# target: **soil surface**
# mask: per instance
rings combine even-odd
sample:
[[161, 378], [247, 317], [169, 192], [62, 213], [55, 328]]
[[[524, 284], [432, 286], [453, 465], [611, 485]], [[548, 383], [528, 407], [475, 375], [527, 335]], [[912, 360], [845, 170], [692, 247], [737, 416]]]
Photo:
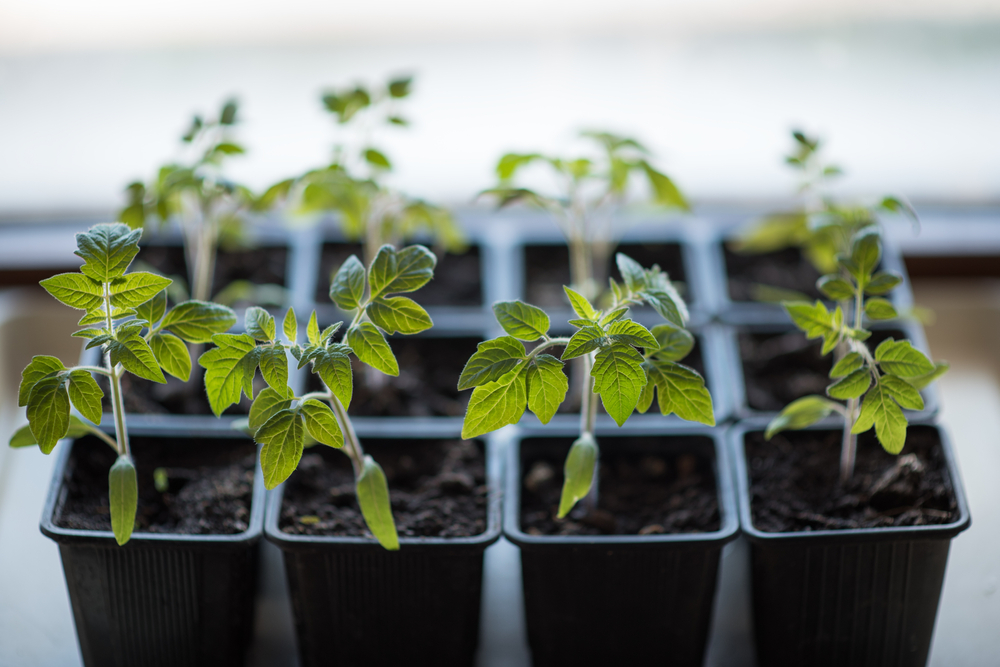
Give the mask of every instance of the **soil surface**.
[[[413, 440], [399, 441], [371, 439], [362, 443], [368, 453], [382, 466], [387, 478], [393, 515], [399, 537], [466, 537], [484, 533], [487, 527], [488, 488], [486, 482], [485, 457], [482, 448], [474, 442], [457, 440]], [[286, 484], [280, 516], [280, 529], [289, 534], [337, 536], [370, 536], [356, 499], [354, 477], [349, 458], [341, 452], [317, 445], [304, 455], [298, 468]]]
[[[235, 280], [245, 280], [257, 285], [272, 284], [286, 286], [286, 273], [288, 250], [284, 247], [262, 247], [258, 248], [229, 251], [219, 249], [217, 255], [213, 283], [213, 293], [217, 293]], [[184, 251], [182, 246], [148, 245], [141, 248], [135, 261], [146, 263], [167, 277], [180, 277], [188, 284], [188, 270]]]
[[[521, 443], [522, 470], [521, 527], [527, 534], [537, 535], [641, 535], [710, 532], [720, 529], [720, 519], [716, 487], [711, 460], [705, 455], [658, 451], [655, 445], [658, 438], [600, 438], [601, 451], [597, 508], [587, 513], [579, 503], [566, 519], [556, 519], [563, 480], [562, 468], [572, 439], [527, 439]], [[641, 449], [635, 453], [619, 453], [621, 449], [637, 443]], [[708, 438], [689, 438], [693, 442], [712, 444]], [[671, 438], [672, 442], [686, 439]]]
[[[354, 389], [349, 414], [353, 416], [463, 416], [472, 391], [457, 391], [458, 381], [465, 364], [476, 350], [481, 338], [475, 337], [434, 338], [430, 337], [394, 336], [388, 340], [397, 359], [400, 372], [399, 377], [391, 377], [378, 372], [373, 372], [352, 355], [351, 359], [354, 372]], [[316, 375], [310, 373], [307, 382], [307, 391], [322, 391], [321, 382]]]
[[[558, 307], [569, 305], [562, 286], [570, 284], [569, 251], [565, 245], [530, 245], [524, 247], [525, 281], [525, 301], [541, 307]], [[681, 294], [685, 296], [687, 280], [681, 246], [676, 243], [638, 243], [619, 245], [616, 251], [624, 253], [648, 269], [655, 263], [668, 274]], [[607, 274], [621, 283], [621, 277], [616, 265], [613, 253], [610, 259]], [[606, 278], [601, 285], [607, 287]]]
[[[449, 254], [439, 255], [433, 278], [428, 284], [408, 296], [424, 306], [466, 306], [473, 307], [482, 305], [482, 285], [480, 252], [478, 246], [470, 246], [467, 251], [461, 254]], [[317, 283], [315, 298], [318, 303], [329, 303], [329, 287], [333, 275], [352, 254], [363, 260], [361, 245], [356, 243], [324, 243], [320, 263], [320, 278]]]
[[[834, 357], [832, 353], [825, 357], [821, 355], [822, 339], [808, 340], [800, 330], [791, 330], [783, 333], [758, 333], [743, 331], [739, 333], [739, 343], [747, 405], [754, 410], [765, 411], [779, 411], [796, 399], [813, 394], [825, 396], [825, 388], [833, 382], [829, 377]], [[872, 349], [884, 340], [890, 337], [899, 340], [906, 338], [906, 334], [898, 330], [876, 330], [867, 341]]]
[[735, 302], [756, 302], [755, 286], [765, 286], [800, 292], [812, 299], [826, 299], [815, 287], [820, 274], [804, 256], [798, 248], [787, 248], [779, 251], [759, 254], [742, 254], [731, 251], [728, 247], [724, 247], [724, 254], [727, 276], [729, 298]]
[[[196, 463], [169, 450], [173, 444], [160, 439], [133, 437], [131, 443], [136, 465], [139, 497], [135, 531], [140, 532], [194, 534], [236, 534], [247, 530], [251, 507], [255, 460], [254, 444], [248, 442], [219, 449], [224, 451], [206, 464]], [[70, 464], [65, 500], [57, 511], [55, 523], [62, 528], [111, 531], [108, 491], [108, 472], [117, 457], [110, 447], [93, 437], [77, 440]], [[155, 488], [153, 470], [163, 465], [169, 482], [169, 489], [162, 493]], [[184, 448], [201, 447], [199, 442], [184, 442]], [[218, 446], [218, 441], [205, 441], [206, 447]], [[156, 444], [145, 446], [151, 440]]]
[[933, 427], [912, 426], [907, 429], [906, 445], [899, 456], [890, 455], [879, 445], [872, 430], [859, 436], [855, 472], [849, 484], [842, 489], [839, 484], [840, 433], [833, 431], [810, 431], [782, 432], [766, 442], [760, 432], [748, 433], [745, 440], [750, 479], [751, 508], [754, 526], [765, 532], [792, 532], [943, 524], [956, 520], [958, 511], [939, 438]]

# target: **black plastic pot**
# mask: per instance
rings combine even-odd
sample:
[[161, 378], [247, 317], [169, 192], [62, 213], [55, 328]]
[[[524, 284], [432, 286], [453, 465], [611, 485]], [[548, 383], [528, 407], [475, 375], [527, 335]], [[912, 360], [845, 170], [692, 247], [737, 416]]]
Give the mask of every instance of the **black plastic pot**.
[[[571, 432], [563, 429], [522, 430], [520, 438], [508, 443], [508, 473], [506, 484], [504, 535], [520, 547], [527, 632], [534, 665], [699, 665], [703, 663], [717, 581], [721, 548], [737, 536], [738, 524], [732, 478], [721, 430], [705, 428], [635, 428], [599, 433], [603, 457], [613, 457], [618, 453], [691, 453], [710, 460], [718, 491], [720, 526], [715, 532], [664, 535], [544, 536], [527, 534], [520, 526], [522, 467], [533, 451], [564, 458]], [[649, 443], [615, 445], [614, 436], [649, 436]], [[544, 435], [562, 434], [560, 443], [545, 442]]]
[[[292, 602], [300, 661], [304, 667], [323, 665], [358, 666], [438, 665], [443, 666], [472, 666], [478, 641], [484, 550], [500, 536], [500, 462], [490, 446], [486, 446], [488, 482], [492, 491], [488, 504], [487, 531], [477, 536], [458, 538], [400, 538], [400, 551], [387, 552], [373, 538], [304, 536], [284, 533], [279, 526], [284, 484], [269, 493], [265, 537], [281, 548]], [[378, 438], [457, 438], [457, 432], [430, 421], [409, 423], [401, 428], [358, 428], [362, 441], [370, 443]]]
[[[72, 474], [75, 452], [82, 447], [108, 447], [95, 438], [89, 437], [61, 444], [41, 523], [42, 533], [58, 542], [84, 664], [88, 667], [121, 666], [242, 665], [252, 636], [257, 572], [257, 544], [263, 529], [264, 488], [258, 471], [256, 475], [248, 530], [234, 535], [198, 535], [135, 533], [127, 544], [119, 548], [111, 532], [61, 528], [55, 522], [67, 495], [64, 484]], [[144, 467], [198, 465], [255, 452], [253, 443], [236, 432], [221, 435], [178, 430], [166, 433], [133, 428], [130, 433], [141, 476]]]
[[[805, 532], [762, 532], [753, 525], [744, 439], [748, 431], [764, 430], [765, 420], [754, 420], [738, 424], [730, 430], [730, 443], [736, 468], [741, 528], [750, 542], [751, 571], [755, 635], [759, 665], [772, 667], [812, 665], [836, 667], [920, 667], [927, 662], [951, 539], [970, 526], [971, 519], [951, 444], [944, 431], [929, 425], [938, 432], [958, 510], [958, 517], [949, 524], [852, 530], [820, 530]], [[831, 429], [832, 421], [810, 430]]]

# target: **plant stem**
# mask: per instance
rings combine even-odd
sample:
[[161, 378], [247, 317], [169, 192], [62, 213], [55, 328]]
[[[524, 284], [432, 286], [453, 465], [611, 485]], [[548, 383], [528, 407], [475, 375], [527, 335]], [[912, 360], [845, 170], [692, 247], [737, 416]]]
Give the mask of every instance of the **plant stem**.
[[364, 453], [355, 431], [352, 423], [345, 409], [337, 397], [327, 388], [328, 393], [327, 397], [330, 405], [337, 417], [342, 429], [346, 446], [348, 450], [347, 454], [352, 461], [356, 478], [360, 475], [363, 469]]
[[192, 290], [192, 298], [203, 301], [207, 301], [211, 295], [216, 250], [217, 234], [214, 224], [203, 221], [198, 230], [196, 248], [194, 252], [196, 265], [194, 271]]
[[[597, 440], [594, 435], [597, 407], [596, 395], [594, 391], [594, 379], [591, 373], [595, 353], [589, 353], [581, 357], [582, 364], [580, 368], [584, 371], [582, 385], [582, 401], [580, 419], [580, 435], [591, 435], [597, 448]], [[586, 497], [581, 501], [580, 506], [584, 514], [588, 514], [597, 508], [599, 491], [599, 477], [600, 455], [598, 446], [595, 459], [591, 487]]]
[[[859, 401], [857, 398], [851, 398], [848, 403], [843, 433], [840, 466], [840, 485], [846, 485], [851, 479], [855, 465], [856, 454], [857, 436], [851, 432], [856, 418]], [[862, 323], [863, 297], [863, 291], [859, 288], [855, 297], [854, 310], [854, 329], [860, 328]]]
[[[120, 365], [114, 366], [111, 361], [110, 351], [105, 354], [110, 387], [112, 394], [112, 409], [116, 426], [116, 449], [120, 455], [130, 455], [130, 450], [125, 418], [120, 377], [124, 370]], [[114, 329], [112, 315], [112, 309], [110, 283], [104, 283], [103, 288], [107, 332], [113, 335]]]

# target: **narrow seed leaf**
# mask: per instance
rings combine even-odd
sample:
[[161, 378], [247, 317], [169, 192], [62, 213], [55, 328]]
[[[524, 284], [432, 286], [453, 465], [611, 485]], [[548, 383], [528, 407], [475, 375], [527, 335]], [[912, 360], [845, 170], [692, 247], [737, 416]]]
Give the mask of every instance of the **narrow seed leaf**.
[[602, 403], [609, 414], [620, 427], [634, 410], [646, 383], [646, 375], [642, 367], [643, 357], [631, 346], [616, 342], [602, 349], [597, 353], [591, 374], [595, 379], [594, 391], [601, 395]]
[[898, 314], [893, 306], [888, 300], [880, 298], [872, 298], [867, 301], [864, 308], [866, 316], [873, 320], [885, 320], [897, 318]]
[[498, 302], [493, 305], [493, 310], [497, 320], [506, 333], [515, 338], [526, 341], [534, 341], [544, 337], [550, 328], [549, 316], [541, 309], [518, 300], [514, 301]]
[[256, 340], [265, 342], [274, 340], [276, 336], [276, 327], [274, 319], [265, 309], [255, 306], [247, 308], [245, 315], [245, 324], [247, 332]]
[[81, 268], [81, 272], [99, 283], [109, 282], [124, 274], [139, 249], [138, 243], [142, 233], [141, 229], [132, 230], [126, 225], [119, 223], [94, 225], [88, 232], [75, 234], [78, 250], [74, 253], [84, 259], [85, 263]]
[[644, 367], [648, 373], [650, 381], [655, 384], [661, 414], [666, 415], [674, 413], [684, 420], [715, 426], [715, 420], [712, 398], [705, 385], [704, 379], [693, 369], [675, 362], [655, 359], [645, 362]]
[[492, 381], [475, 388], [471, 397], [463, 423], [462, 438], [469, 439], [498, 429], [506, 425], [518, 422], [524, 413], [527, 404], [526, 383], [526, 373], [523, 365], [511, 371], [498, 381]]
[[587, 299], [577, 292], [568, 287], [564, 286], [563, 288], [575, 313], [581, 318], [592, 321], [597, 318], [598, 313]]
[[578, 357], [593, 351], [608, 343], [603, 330], [595, 326], [590, 326], [579, 330], [571, 337], [569, 342], [561, 355], [561, 360], [567, 360]]
[[884, 372], [899, 376], [904, 378], [921, 376], [933, 372], [935, 368], [933, 363], [921, 352], [913, 348], [909, 340], [895, 341], [891, 338], [884, 341], [876, 348], [875, 358]]
[[558, 517], [563, 518], [570, 512], [577, 502], [587, 496], [592, 485], [598, 451], [597, 444], [592, 435], [584, 434], [573, 443], [564, 465], [564, 481], [561, 494]]
[[82, 370], [74, 370], [69, 373], [68, 393], [74, 407], [87, 419], [96, 424], [100, 423], [102, 415], [102, 407], [101, 403], [104, 393], [89, 372]]
[[390, 376], [398, 376], [399, 370], [397, 361], [383, 334], [371, 322], [363, 322], [348, 329], [345, 338], [345, 342], [362, 362]]
[[897, 454], [902, 450], [905, 443], [907, 421], [901, 409], [893, 399], [891, 393], [880, 383], [874, 386], [864, 398], [861, 411], [851, 431], [856, 434], [867, 431], [874, 425], [877, 438], [887, 452]]
[[336, 448], [343, 448], [344, 438], [341, 428], [331, 408], [315, 399], [309, 399], [302, 402], [300, 409], [305, 421], [305, 426], [308, 432], [317, 442]]
[[839, 378], [844, 377], [860, 369], [864, 366], [864, 361], [860, 354], [855, 352], [850, 352], [834, 365], [829, 375], [832, 378]]
[[329, 295], [332, 301], [341, 309], [347, 311], [352, 311], [358, 308], [363, 297], [366, 284], [366, 276], [363, 264], [355, 255], [351, 255], [341, 266], [331, 280]]
[[811, 395], [796, 400], [788, 405], [769, 423], [765, 432], [765, 438], [769, 440], [776, 433], [786, 430], [797, 430], [805, 428], [821, 420], [834, 411], [843, 411], [843, 407], [839, 404], [824, 397], [816, 395]]
[[161, 325], [161, 329], [170, 331], [186, 342], [200, 344], [210, 342], [215, 334], [222, 334], [229, 330], [237, 321], [237, 316], [232, 309], [215, 303], [193, 300], [189, 300], [179, 304], [168, 312]]
[[118, 458], [109, 471], [109, 499], [112, 529], [117, 543], [122, 546], [129, 541], [134, 528], [138, 498], [136, 471], [130, 457], [122, 455]]
[[103, 296], [103, 285], [87, 275], [79, 273], [65, 273], [53, 276], [44, 280], [39, 283], [48, 293], [62, 303], [73, 308], [90, 312], [98, 308], [104, 303]]
[[248, 417], [248, 425], [252, 434], [271, 418], [275, 414], [282, 410], [288, 409], [291, 405], [294, 395], [290, 388], [286, 387], [280, 388], [266, 387], [260, 391], [251, 406]]
[[248, 334], [216, 334], [211, 340], [218, 346], [203, 353], [199, 359], [199, 365], [206, 369], [205, 378], [206, 393], [213, 411], [218, 416], [228, 407], [240, 401], [241, 392], [247, 384], [252, 388], [252, 380], [259, 358], [255, 342]]
[[70, 400], [65, 386], [68, 374], [63, 373], [43, 378], [35, 383], [30, 392], [27, 403], [27, 416], [32, 433], [42, 452], [46, 454], [50, 453], [60, 439], [66, 436], [69, 426]]
[[136, 308], [146, 303], [168, 287], [173, 281], [167, 278], [148, 272], [133, 272], [112, 280], [109, 285], [110, 299], [112, 306], [120, 308]]
[[860, 397], [867, 391], [871, 384], [872, 377], [868, 369], [862, 368], [850, 373], [827, 387], [826, 392], [832, 398], [845, 400]]
[[656, 350], [659, 346], [657, 339], [642, 325], [632, 320], [619, 320], [614, 322], [607, 328], [606, 333], [611, 340], [624, 343], [638, 347], [644, 348], [648, 351]]
[[283, 331], [286, 338], [290, 343], [295, 344], [297, 337], [297, 322], [295, 313], [293, 308], [289, 308], [283, 320]]
[[427, 312], [413, 300], [406, 297], [380, 297], [366, 306], [366, 312], [373, 322], [388, 333], [416, 334], [431, 328], [434, 324]]
[[262, 376], [269, 386], [277, 388], [287, 387], [288, 378], [288, 363], [284, 348], [279, 342], [272, 345], [265, 345], [260, 347], [259, 365]]
[[167, 295], [166, 290], [162, 290], [147, 301], [135, 308], [137, 318], [148, 322], [152, 327], [162, 319], [166, 311], [167, 301]]
[[262, 445], [260, 458], [265, 487], [269, 490], [273, 489], [288, 478], [298, 465], [303, 453], [305, 429], [303, 419], [298, 410], [289, 408], [277, 411], [262, 425], [257, 430], [254, 436], [255, 441]]
[[880, 378], [879, 383], [885, 391], [891, 395], [902, 408], [912, 410], [920, 410], [924, 409], [924, 402], [917, 389], [903, 379], [893, 375], [885, 375]]
[[366, 524], [378, 542], [387, 550], [394, 551], [399, 549], [399, 541], [391, 510], [391, 505], [386, 477], [382, 469], [370, 456], [366, 455], [364, 461], [362, 470], [356, 482], [356, 493]]
[[488, 382], [497, 380], [515, 367], [519, 362], [525, 358], [526, 353], [523, 343], [510, 336], [504, 336], [496, 339], [485, 341], [479, 344], [476, 351], [467, 362], [460, 376], [457, 387], [459, 391], [479, 386]]
[[57, 357], [42, 355], [36, 355], [22, 372], [22, 380], [19, 387], [18, 398], [18, 406], [23, 407], [27, 405], [30, 392], [37, 382], [67, 369]]
[[150, 341], [150, 346], [157, 362], [164, 371], [186, 382], [190, 378], [191, 360], [189, 351], [185, 343], [175, 336], [169, 333], [158, 333], [153, 335]]
[[538, 418], [544, 424], [548, 424], [565, 398], [568, 388], [568, 379], [563, 369], [564, 364], [553, 356], [545, 354], [538, 354], [528, 366], [526, 379], [527, 385], [528, 407]]

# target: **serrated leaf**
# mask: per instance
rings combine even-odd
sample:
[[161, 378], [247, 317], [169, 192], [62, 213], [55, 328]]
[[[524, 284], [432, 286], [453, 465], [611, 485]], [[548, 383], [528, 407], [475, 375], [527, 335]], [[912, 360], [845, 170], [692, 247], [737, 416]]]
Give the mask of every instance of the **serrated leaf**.
[[119, 332], [115, 339], [108, 341], [107, 348], [112, 365], [120, 364], [128, 371], [139, 377], [162, 384], [167, 382], [149, 345], [133, 328], [123, 332]]
[[136, 469], [128, 456], [123, 455], [118, 458], [109, 471], [109, 500], [112, 529], [118, 545], [123, 545], [128, 542], [134, 528], [138, 498]]
[[333, 345], [325, 348], [320, 348], [310, 357], [313, 362], [313, 369], [346, 409], [350, 406], [352, 400], [353, 386], [353, 374], [349, 356], [350, 348], [345, 345]]
[[600, 319], [598, 324], [603, 327], [620, 319], [626, 315], [629, 311], [629, 307], [620, 307], [610, 311]]
[[297, 322], [295, 313], [293, 308], [289, 308], [283, 320], [283, 331], [286, 338], [290, 343], [295, 344], [297, 339]]
[[834, 275], [826, 275], [817, 280], [817, 289], [826, 296], [833, 300], [840, 301], [854, 298], [855, 294], [855, 289], [853, 285], [842, 277]]
[[84, 259], [85, 263], [81, 268], [82, 273], [100, 283], [109, 282], [124, 274], [132, 260], [139, 251], [138, 243], [142, 233], [141, 229], [132, 230], [126, 224], [114, 223], [94, 225], [88, 232], [76, 234], [77, 249], [74, 253]]
[[46, 454], [50, 453], [60, 439], [66, 436], [69, 426], [70, 400], [65, 386], [69, 374], [61, 373], [40, 379], [32, 387], [27, 400], [27, 416], [32, 433], [42, 452]]
[[669, 324], [662, 324], [653, 327], [650, 332], [656, 340], [658, 345], [655, 349], [652, 356], [667, 361], [681, 361], [691, 352], [695, 343], [695, 338], [689, 331]]
[[387, 245], [380, 248], [368, 271], [371, 298], [386, 294], [403, 293], [412, 292], [422, 287], [433, 278], [433, 272], [437, 262], [436, 256], [423, 245], [411, 245], [397, 252], [393, 247]]
[[891, 393], [881, 384], [876, 384], [864, 398], [861, 411], [851, 431], [854, 435], [867, 431], [874, 425], [877, 438], [885, 450], [892, 454], [898, 454], [903, 448], [905, 441], [907, 421], [901, 409], [893, 399]]
[[320, 343], [320, 336], [316, 311], [314, 310], [311, 314], [307, 327], [307, 338], [310, 344], [317, 345]]
[[526, 409], [527, 401], [525, 369], [522, 365], [499, 380], [489, 382], [475, 388], [472, 394], [463, 423], [462, 438], [469, 439], [498, 429], [506, 425], [518, 422]]
[[309, 399], [302, 402], [300, 410], [304, 418], [305, 427], [308, 432], [317, 442], [336, 448], [343, 448], [344, 437], [335, 415], [330, 407], [314, 399]]
[[262, 445], [260, 458], [265, 487], [269, 490], [273, 489], [288, 478], [297, 466], [303, 454], [305, 429], [304, 421], [298, 410], [289, 408], [277, 411], [262, 425], [257, 430], [254, 437], [255, 441]]
[[642, 325], [632, 320], [619, 320], [612, 323], [606, 330], [606, 334], [611, 340], [624, 343], [638, 347], [645, 348], [648, 352], [658, 348], [658, 342], [654, 336]]
[[620, 427], [634, 410], [646, 383], [646, 375], [642, 367], [643, 358], [632, 346], [622, 343], [616, 342], [603, 348], [597, 353], [591, 373], [595, 380], [594, 392], [599, 394], [606, 411]]
[[96, 328], [90, 328], [77, 331], [70, 335], [74, 337], [79, 337], [89, 339], [93, 339], [99, 336], [106, 335], [104, 329]]
[[598, 314], [589, 301], [582, 295], [565, 285], [563, 288], [575, 313], [581, 318], [592, 321], [596, 319]]
[[889, 272], [878, 272], [872, 276], [872, 278], [865, 286], [864, 290], [867, 294], [880, 295], [884, 294], [892, 290], [902, 282], [902, 277], [897, 274]]
[[518, 300], [498, 302], [493, 305], [493, 311], [498, 322], [508, 335], [521, 340], [528, 341], [534, 341], [544, 337], [548, 332], [550, 324], [548, 315], [540, 309], [524, 302]]
[[666, 290], [661, 289], [655, 290], [650, 289], [644, 290], [638, 295], [647, 303], [662, 317], [668, 322], [678, 327], [683, 327], [689, 318], [689, 312], [684, 301], [672, 286]]
[[568, 379], [563, 369], [564, 364], [553, 356], [545, 354], [539, 354], [528, 364], [526, 380], [527, 386], [528, 407], [538, 418], [544, 424], [548, 424], [565, 398], [568, 388]]
[[269, 386], [274, 387], [286, 387], [288, 379], [288, 370], [287, 357], [285, 353], [284, 347], [279, 344], [265, 345], [260, 347], [259, 365], [262, 376]]
[[[81, 326], [85, 326], [98, 323], [105, 324], [107, 317], [107, 312], [102, 308], [98, 308], [84, 315], [78, 323]], [[112, 308], [111, 319], [116, 320], [130, 316], [135, 315], [135, 309], [116, 308]]]
[[564, 464], [564, 478], [558, 513], [559, 518], [565, 517], [572, 509], [578, 501], [586, 497], [592, 485], [596, 465], [598, 450], [596, 442], [591, 434], [585, 433], [575, 440], [571, 447]]
[[859, 397], [867, 391], [871, 384], [872, 377], [870, 372], [865, 367], [850, 373], [827, 387], [826, 391], [829, 396], [833, 398], [845, 400]]
[[898, 313], [890, 302], [881, 298], [871, 298], [865, 304], [865, 315], [872, 320], [886, 320], [898, 317]]
[[488, 382], [497, 380], [517, 366], [526, 354], [524, 346], [521, 342], [510, 336], [505, 336], [479, 343], [477, 350], [470, 358], [461, 373], [457, 387], [459, 391], [479, 386]]
[[616, 264], [627, 288], [634, 293], [641, 291], [646, 287], [645, 282], [645, 271], [641, 265], [633, 259], [622, 253], [615, 253]]
[[166, 311], [167, 301], [167, 291], [163, 290], [144, 303], [135, 308], [137, 318], [148, 322], [152, 327], [162, 319]]
[[169, 311], [160, 326], [164, 330], [168, 330], [187, 342], [199, 344], [212, 341], [214, 335], [226, 332], [236, 323], [237, 317], [234, 311], [227, 307], [214, 303], [195, 300], [189, 300], [179, 304]]
[[844, 377], [860, 369], [864, 366], [864, 361], [860, 354], [856, 352], [850, 352], [834, 365], [830, 372], [829, 377], [834, 378], [839, 378]]
[[892, 375], [884, 375], [879, 379], [879, 383], [885, 391], [889, 393], [902, 408], [912, 410], [920, 410], [924, 409], [924, 402], [917, 389], [902, 378]]
[[82, 370], [74, 370], [69, 373], [68, 391], [70, 399], [74, 407], [86, 418], [95, 424], [99, 424], [102, 417], [102, 407], [101, 403], [104, 393], [89, 372]]
[[279, 388], [266, 387], [258, 393], [251, 406], [248, 417], [248, 425], [251, 435], [278, 412], [289, 408], [295, 395], [288, 386]]
[[591, 320], [575, 318], [568, 320], [568, 323], [574, 327], [579, 328], [590, 326], [595, 324], [595, 322]]
[[932, 382], [945, 373], [950, 367], [949, 362], [942, 361], [934, 363], [934, 370], [929, 373], [913, 377], [903, 379], [918, 390], [924, 389]]
[[433, 322], [427, 312], [413, 300], [406, 297], [380, 297], [367, 305], [366, 312], [374, 323], [389, 333], [415, 334], [429, 329], [433, 326]]
[[360, 260], [355, 255], [351, 255], [341, 266], [332, 278], [329, 293], [331, 300], [340, 308], [346, 311], [352, 311], [358, 308], [364, 295], [366, 280], [365, 268]]
[[935, 368], [933, 363], [921, 352], [913, 348], [908, 340], [898, 341], [889, 338], [882, 342], [876, 349], [875, 358], [883, 372], [899, 376], [904, 378], [921, 376], [933, 372]]
[[321, 343], [328, 344], [329, 339], [343, 326], [343, 322], [337, 322], [331, 325], [330, 325], [323, 329], [319, 336]]
[[39, 283], [48, 293], [62, 303], [73, 308], [90, 312], [100, 307], [104, 302], [103, 285], [89, 277], [80, 273], [66, 273], [53, 276], [44, 280]]
[[186, 382], [190, 378], [191, 364], [190, 354], [184, 342], [174, 335], [167, 333], [156, 333], [150, 340], [150, 346], [157, 362], [166, 372]]
[[842, 410], [842, 405], [821, 396], [811, 395], [796, 400], [788, 405], [769, 423], [765, 432], [765, 438], [769, 440], [776, 433], [786, 430], [797, 430], [805, 428], [821, 420], [834, 411]]
[[824, 337], [837, 332], [834, 315], [826, 307], [822, 302], [817, 300], [813, 305], [806, 302], [785, 302], [783, 305], [797, 327], [801, 329], [809, 339]]
[[44, 378], [66, 370], [62, 362], [56, 357], [44, 355], [35, 355], [22, 372], [22, 377], [18, 393], [18, 406], [23, 407], [27, 405], [30, 393], [35, 384]]
[[[226, 408], [240, 401], [240, 395], [246, 386], [250, 387], [252, 393], [252, 380], [259, 358], [255, 341], [247, 334], [216, 334], [211, 340], [218, 346], [205, 352], [199, 359], [199, 365], [206, 369], [205, 378], [206, 393], [213, 411], [218, 417]], [[248, 393], [248, 399], [253, 397]]]
[[703, 378], [693, 369], [675, 362], [653, 359], [645, 362], [644, 367], [648, 373], [649, 380], [655, 384], [661, 414], [666, 415], [673, 413], [682, 419], [715, 426], [713, 403]]
[[256, 340], [265, 342], [274, 340], [276, 336], [276, 327], [274, 319], [265, 309], [256, 306], [252, 306], [246, 309], [245, 318], [245, 325], [247, 332]]
[[581, 356], [597, 349], [608, 342], [605, 336], [604, 330], [594, 326], [589, 326], [575, 332], [561, 355], [561, 360], [567, 360]]
[[148, 272], [134, 272], [115, 279], [109, 285], [110, 299], [112, 306], [120, 308], [136, 308], [145, 303], [167, 288], [173, 281], [167, 278]]
[[391, 506], [386, 478], [382, 468], [367, 454], [364, 459], [362, 470], [356, 481], [356, 493], [366, 524], [373, 535], [386, 550], [394, 551], [399, 549], [399, 541], [391, 510]]
[[345, 342], [362, 362], [390, 376], [398, 376], [399, 370], [397, 361], [383, 334], [371, 322], [363, 322], [349, 328], [345, 336]]

